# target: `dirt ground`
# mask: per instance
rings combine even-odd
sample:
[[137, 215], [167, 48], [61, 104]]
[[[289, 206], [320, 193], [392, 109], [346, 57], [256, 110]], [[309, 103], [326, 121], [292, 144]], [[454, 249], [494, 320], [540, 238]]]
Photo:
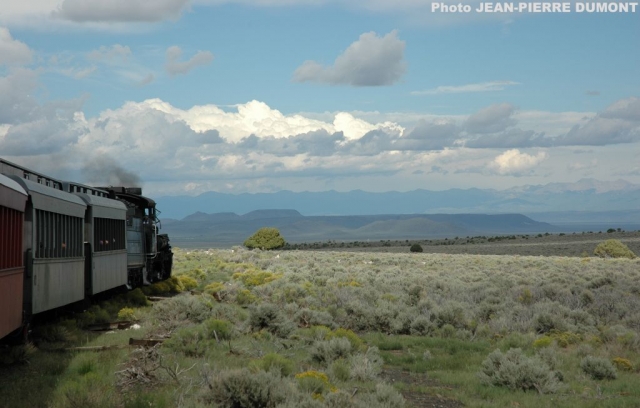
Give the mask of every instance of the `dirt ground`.
[[454, 399], [450, 399], [445, 397], [440, 394], [443, 389], [452, 389], [452, 388], [429, 378], [427, 374], [413, 373], [396, 369], [384, 369], [381, 376], [386, 381], [391, 384], [403, 383], [404, 386], [401, 392], [407, 402], [407, 407], [418, 408], [455, 408], [464, 407], [464, 404]]

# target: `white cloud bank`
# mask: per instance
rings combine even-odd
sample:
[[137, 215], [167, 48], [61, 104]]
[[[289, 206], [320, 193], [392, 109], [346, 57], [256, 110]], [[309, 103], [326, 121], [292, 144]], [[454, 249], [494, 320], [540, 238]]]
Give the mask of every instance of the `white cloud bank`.
[[[389, 118], [402, 118], [401, 114], [346, 112], [318, 115], [283, 113], [260, 101], [250, 101], [231, 108], [205, 104], [182, 110], [160, 99], [130, 102], [88, 118], [82, 112], [82, 100], [41, 102], [30, 96], [38, 86], [38, 72], [24, 68], [16, 68], [0, 79], [0, 150], [4, 158], [61, 178], [81, 179], [85, 162], [100, 156], [114, 158], [123, 167], [155, 186], [149, 193], [178, 194], [188, 190], [193, 194], [212, 189], [237, 192], [288, 189], [329, 189], [334, 188], [383, 190], [438, 187], [432, 180], [441, 180], [441, 187], [469, 187], [491, 182], [494, 188], [515, 176], [527, 181], [542, 182], [570, 177], [574, 180], [587, 174], [601, 178], [614, 173], [617, 179], [626, 173], [632, 182], [640, 179], [628, 163], [634, 161], [640, 136], [640, 103], [637, 98], [621, 99], [598, 114], [570, 112], [566, 115], [518, 110], [511, 104], [494, 104], [467, 116], [447, 117], [410, 113], [402, 126]], [[592, 145], [586, 154], [566, 146]], [[561, 133], [535, 127], [537, 123], [550, 124], [548, 129], [564, 129]], [[590, 166], [573, 165], [568, 175], [568, 163], [594, 163]]]
[[339, 56], [331, 66], [324, 66], [317, 62], [310, 60], [306, 61], [293, 73], [293, 82], [316, 82], [337, 85], [368, 86], [380, 86], [391, 85], [399, 81], [406, 71], [406, 64], [404, 60], [405, 42], [398, 38], [398, 32], [395, 30], [380, 38], [375, 32], [364, 33]]

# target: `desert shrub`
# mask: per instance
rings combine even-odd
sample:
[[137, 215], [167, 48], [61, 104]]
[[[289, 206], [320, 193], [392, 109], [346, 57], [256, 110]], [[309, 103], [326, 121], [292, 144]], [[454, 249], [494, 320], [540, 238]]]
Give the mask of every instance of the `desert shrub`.
[[207, 379], [209, 383], [203, 398], [205, 403], [213, 403], [222, 408], [274, 408], [285, 402], [292, 391], [290, 385], [277, 373], [261, 371], [253, 373], [246, 369], [223, 371], [211, 379]]
[[440, 330], [440, 336], [444, 338], [454, 338], [456, 334], [456, 330], [454, 326], [450, 324], [445, 324]]
[[594, 350], [592, 346], [588, 344], [584, 343], [577, 346], [576, 351], [576, 355], [579, 357], [583, 358], [591, 354]]
[[521, 349], [511, 349], [504, 354], [498, 349], [488, 355], [488, 357], [482, 362], [481, 370], [478, 374], [482, 382], [489, 385], [505, 387], [514, 390], [518, 389], [523, 390], [536, 390], [541, 393], [555, 393], [560, 387], [558, 379], [555, 374], [546, 363], [537, 358], [530, 358], [525, 356]]
[[364, 406], [373, 407], [398, 408], [403, 408], [405, 405], [405, 401], [402, 395], [392, 386], [382, 383], [378, 383], [376, 386], [375, 392], [365, 395], [361, 397]]
[[148, 302], [147, 298], [140, 288], [136, 288], [125, 295], [126, 303], [132, 306], [147, 306]]
[[555, 370], [558, 365], [558, 353], [554, 347], [544, 347], [536, 351], [536, 356], [541, 360], [548, 365], [550, 369]]
[[580, 296], [580, 300], [586, 305], [592, 304], [595, 298], [593, 292], [592, 292], [588, 289], [584, 289]]
[[603, 358], [588, 356], [583, 358], [580, 364], [580, 366], [583, 372], [589, 375], [592, 379], [597, 380], [609, 379], [612, 380], [617, 378], [617, 374], [616, 369], [612, 363], [608, 360]]
[[212, 318], [210, 318], [203, 323], [203, 333], [207, 338], [212, 339], [216, 338], [216, 335], [218, 340], [229, 340], [235, 337], [235, 330], [233, 324], [229, 321]]
[[419, 253], [423, 252], [423, 250], [422, 246], [416, 243], [416, 244], [411, 245], [410, 250], [410, 252], [415, 253]]
[[195, 289], [198, 285], [198, 284], [197, 280], [187, 275], [181, 275], [177, 277], [179, 278], [180, 284], [184, 289], [185, 290], [190, 290]]
[[131, 308], [126, 307], [124, 308], [123, 308], [119, 311], [117, 316], [119, 320], [134, 320], [135, 318], [135, 310]]
[[332, 332], [327, 334], [327, 339], [336, 338], [346, 338], [351, 344], [353, 350], [357, 350], [363, 346], [364, 342], [357, 334], [350, 330], [342, 328], [337, 328]]
[[296, 312], [293, 320], [297, 322], [299, 327], [307, 327], [320, 325], [323, 326], [333, 326], [333, 317], [328, 312], [324, 311], [320, 311], [304, 308]]
[[375, 379], [382, 370], [383, 360], [379, 353], [378, 347], [370, 347], [366, 352], [353, 355], [349, 359], [351, 370], [351, 378], [360, 381], [366, 381]]
[[411, 324], [415, 316], [415, 311], [408, 310], [404, 310], [399, 312], [395, 318], [391, 322], [391, 332], [397, 334], [411, 334]]
[[282, 314], [277, 306], [269, 303], [258, 305], [256, 305], [251, 308], [249, 320], [250, 327], [254, 331], [258, 331], [264, 329], [277, 336], [282, 337], [286, 337], [295, 330], [295, 325]]
[[171, 288], [166, 282], [162, 281], [151, 284], [151, 285], [147, 286], [143, 286], [142, 290], [146, 295], [162, 295], [170, 293], [171, 289]]
[[244, 242], [244, 246], [250, 249], [271, 250], [281, 248], [285, 245], [285, 241], [277, 228], [270, 228], [266, 227], [260, 229]]
[[447, 305], [436, 313], [435, 319], [435, 323], [440, 327], [449, 324], [456, 328], [462, 328], [466, 327], [467, 323], [464, 308], [461, 304], [456, 303], [452, 303]]
[[339, 359], [330, 364], [330, 368], [331, 377], [338, 381], [345, 382], [349, 380], [351, 376], [351, 372], [350, 367], [348, 363], [345, 359]]
[[328, 377], [325, 373], [313, 370], [309, 370], [295, 375], [299, 388], [303, 391], [315, 395], [321, 395], [328, 391], [336, 389], [331, 384]]
[[4, 349], [0, 349], [0, 366], [7, 365], [29, 363], [30, 358], [37, 352], [37, 348], [31, 343], [27, 343], [25, 344], [12, 346], [8, 348]]
[[98, 305], [92, 305], [83, 313], [78, 317], [78, 325], [81, 327], [86, 327], [93, 324], [101, 324], [111, 322], [112, 318], [108, 311], [102, 308]]
[[189, 357], [203, 357], [209, 347], [208, 343], [204, 341], [204, 334], [196, 327], [193, 326], [180, 329], [174, 332], [171, 337], [163, 345], [169, 349], [180, 352]]
[[562, 320], [562, 317], [548, 313], [543, 312], [537, 315], [534, 319], [534, 328], [536, 332], [541, 334], [546, 333], [553, 331], [560, 331], [564, 330], [566, 326]]
[[264, 356], [259, 360], [255, 361], [253, 364], [261, 369], [265, 371], [273, 371], [283, 376], [289, 376], [293, 371], [293, 361], [279, 354], [275, 353], [269, 353]]
[[206, 293], [216, 298], [216, 299], [220, 299], [224, 297], [223, 292], [225, 291], [223, 282], [213, 282], [205, 286], [204, 291]]
[[[34, 337], [45, 341], [50, 343], [63, 342], [71, 342], [77, 339], [75, 335], [74, 336], [73, 330], [69, 328], [59, 324], [48, 324], [36, 328], [34, 331]], [[73, 326], [77, 326], [75, 322], [73, 322]]]
[[183, 326], [185, 322], [201, 323], [211, 317], [213, 312], [213, 305], [200, 296], [176, 296], [153, 305], [153, 316], [163, 329], [171, 330]]
[[237, 292], [236, 297], [236, 302], [238, 305], [245, 306], [255, 303], [258, 299], [250, 290], [246, 289], [242, 289]]
[[534, 301], [533, 295], [530, 289], [525, 287], [522, 291], [522, 292], [518, 298], [518, 301], [523, 304], [528, 305], [532, 304]]
[[633, 259], [637, 256], [624, 244], [618, 240], [610, 239], [598, 244], [594, 251], [594, 255], [605, 258], [626, 258]]
[[328, 364], [339, 358], [346, 358], [351, 354], [352, 348], [351, 342], [347, 338], [341, 337], [337, 337], [332, 339], [323, 341], [318, 341], [311, 347], [310, 352], [311, 359], [320, 363]]
[[410, 333], [414, 335], [427, 335], [433, 332], [435, 327], [428, 317], [424, 315], [419, 315], [411, 322], [410, 329]]
[[537, 339], [533, 342], [533, 347], [537, 349], [544, 348], [551, 346], [554, 340], [550, 337], [545, 335]]
[[180, 293], [185, 289], [182, 285], [181, 281], [178, 277], [174, 276], [171, 276], [170, 278], [164, 281], [168, 286], [169, 288], [169, 292], [172, 293]]
[[615, 357], [612, 361], [616, 368], [620, 370], [627, 371], [633, 371], [633, 365], [630, 360], [623, 358], [619, 357]]
[[612, 285], [613, 283], [613, 279], [609, 276], [603, 276], [598, 278], [597, 278], [588, 283], [588, 288], [591, 289], [597, 289], [608, 285]]
[[570, 332], [560, 332], [552, 331], [551, 336], [556, 342], [559, 347], [565, 348], [570, 345], [579, 343], [582, 339], [580, 335]]
[[249, 288], [262, 285], [280, 279], [283, 275], [280, 273], [275, 273], [252, 268], [251, 268], [241, 272], [237, 272], [233, 274], [232, 278], [236, 280], [240, 280], [245, 286]]

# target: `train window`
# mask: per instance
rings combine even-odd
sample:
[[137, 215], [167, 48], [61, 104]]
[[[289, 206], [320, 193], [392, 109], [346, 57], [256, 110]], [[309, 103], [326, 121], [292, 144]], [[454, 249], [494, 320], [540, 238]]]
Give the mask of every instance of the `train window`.
[[74, 217], [36, 209], [35, 235], [36, 239], [35, 258], [58, 258], [81, 257], [83, 254], [83, 219], [79, 217]]
[[23, 214], [16, 210], [0, 206], [0, 255], [0, 270], [20, 267], [23, 265], [22, 246], [22, 236]]
[[122, 250], [126, 248], [126, 233], [125, 220], [110, 219], [104, 218], [94, 218], [94, 251], [98, 252], [118, 250]]

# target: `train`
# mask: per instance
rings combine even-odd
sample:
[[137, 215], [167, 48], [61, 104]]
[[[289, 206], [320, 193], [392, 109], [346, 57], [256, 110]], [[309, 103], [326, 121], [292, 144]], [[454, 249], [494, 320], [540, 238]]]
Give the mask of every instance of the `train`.
[[59, 180], [28, 169], [0, 158], [0, 339], [20, 335], [25, 336], [30, 320], [37, 314], [89, 299], [100, 293], [121, 287], [131, 289], [167, 279], [171, 276], [173, 256], [168, 235], [159, 233], [160, 223], [155, 201], [142, 195], [142, 188], [135, 186], [110, 186], [94, 187], [75, 182]]

